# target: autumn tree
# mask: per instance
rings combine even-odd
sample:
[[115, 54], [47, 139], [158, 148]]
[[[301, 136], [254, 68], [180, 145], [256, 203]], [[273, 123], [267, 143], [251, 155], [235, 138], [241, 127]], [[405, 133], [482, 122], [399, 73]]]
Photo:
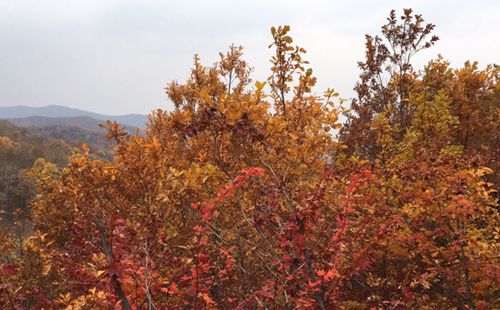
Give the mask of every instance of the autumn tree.
[[360, 80], [355, 87], [357, 98], [351, 101], [351, 110], [347, 122], [341, 132], [342, 139], [349, 147], [350, 151], [372, 160], [376, 157], [379, 147], [375, 142], [375, 134], [370, 127], [370, 123], [376, 114], [385, 113], [388, 120], [393, 130], [393, 134], [396, 139], [401, 139], [411, 119], [412, 108], [407, 101], [412, 89], [416, 73], [412, 65], [412, 59], [419, 51], [431, 47], [439, 38], [431, 33], [435, 26], [431, 24], [425, 24], [421, 15], [413, 13], [412, 9], [405, 9], [403, 15], [398, 18], [395, 11], [391, 11], [386, 24], [381, 27], [381, 36], [374, 36], [366, 35], [365, 61], [357, 62], [361, 71]]
[[[151, 115], [149, 125], [143, 136], [130, 136], [115, 124], [109, 123], [109, 137], [117, 142], [114, 162], [95, 161], [90, 155], [75, 157], [59, 178], [42, 179], [38, 189], [42, 194], [33, 204], [33, 219], [38, 233], [31, 242], [45, 245], [40, 257], [50, 257], [53, 269], [60, 270], [60, 278], [54, 283], [65, 283], [42, 294], [60, 305], [118, 304], [125, 308], [145, 303], [152, 307], [180, 305], [196, 308], [217, 306], [225, 308], [264, 305], [297, 305], [327, 307], [332, 301], [333, 283], [341, 272], [334, 270], [334, 262], [317, 260], [323, 251], [332, 251], [331, 259], [341, 259], [336, 249], [343, 240], [350, 196], [366, 177], [358, 177], [352, 186], [347, 180], [334, 177], [329, 167], [332, 160], [329, 156], [338, 147], [329, 130], [338, 127], [338, 115], [331, 100], [324, 100], [311, 94], [315, 81], [310, 70], [288, 66], [277, 74], [286, 74], [285, 84], [297, 81], [295, 86], [276, 86], [277, 91], [268, 96], [264, 91], [265, 83], [256, 82], [252, 88], [249, 77], [250, 67], [241, 59], [242, 49], [233, 46], [214, 66], [204, 67], [197, 56], [190, 78], [186, 83], [171, 82], [165, 90], [177, 109], [170, 113], [159, 110]], [[276, 50], [285, 49], [293, 41], [289, 38], [274, 42]], [[280, 36], [285, 36], [290, 27], [279, 27]], [[339, 231], [332, 240], [328, 227]], [[294, 59], [306, 51], [298, 47]], [[312, 225], [323, 216], [322, 226]]]
[[[391, 66], [381, 65], [388, 59], [409, 59], [419, 50], [417, 42], [423, 42], [422, 48], [430, 47], [437, 38], [433, 36], [426, 44], [424, 39], [434, 27], [430, 25], [413, 28], [422, 31], [422, 37], [414, 36], [415, 42], [410, 44], [414, 51], [405, 55], [404, 47], [390, 56], [383, 57], [386, 46], [368, 36], [367, 45], [367, 61], [359, 64], [362, 70], [361, 80], [357, 85], [358, 101], [354, 101], [347, 125], [342, 129], [341, 138], [349, 147], [347, 152], [368, 160], [378, 180], [378, 194], [385, 196], [382, 208], [386, 210], [386, 215], [377, 217], [379, 227], [385, 227], [384, 233], [371, 248], [380, 254], [374, 260], [376, 268], [368, 273], [361, 286], [369, 289], [371, 297], [393, 305], [410, 304], [423, 296], [429, 299], [427, 304], [436, 307], [465, 307], [484, 306], [489, 299], [482, 289], [492, 292], [497, 284], [498, 267], [490, 262], [496, 250], [494, 228], [498, 216], [492, 184], [486, 181], [497, 178], [494, 171], [480, 166], [487, 165], [496, 168], [496, 153], [491, 146], [497, 135], [492, 132], [498, 125], [498, 119], [490, 118], [498, 113], [498, 100], [490, 100], [497, 97], [497, 71], [491, 66], [479, 71], [476, 63], [466, 63], [462, 69], [453, 70], [441, 56], [431, 62], [420, 72], [414, 72], [410, 62], [399, 71], [408, 73], [400, 76]], [[394, 37], [387, 35], [388, 28], [397, 33], [411, 20], [411, 10], [405, 10], [401, 27], [396, 27], [394, 12], [389, 19], [389, 23], [382, 28], [388, 42]], [[426, 283], [415, 295], [417, 278], [424, 278]], [[471, 142], [468, 137], [479, 132], [485, 133]], [[393, 297], [397, 287], [402, 289], [400, 299]], [[420, 275], [409, 276], [410, 269], [419, 271]], [[418, 14], [414, 20], [423, 21]], [[410, 260], [401, 258], [416, 255]], [[384, 85], [384, 76], [389, 78]], [[392, 272], [399, 272], [403, 278]], [[432, 277], [434, 282], [427, 281]]]

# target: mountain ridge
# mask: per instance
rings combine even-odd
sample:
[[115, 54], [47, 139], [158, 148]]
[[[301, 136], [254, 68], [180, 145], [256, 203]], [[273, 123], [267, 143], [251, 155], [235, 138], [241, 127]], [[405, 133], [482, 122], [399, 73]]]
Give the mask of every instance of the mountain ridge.
[[[121, 124], [144, 129], [146, 125], [147, 119], [147, 115], [137, 114], [113, 115], [107, 115], [89, 111], [69, 107], [58, 105], [51, 105], [39, 107], [34, 107], [22, 105], [18, 105], [16, 106], [12, 106], [0, 107], [0, 119], [20, 120], [32, 117], [40, 117], [51, 118], [53, 119], [62, 118], [87, 117], [104, 122], [107, 120], [115, 121]], [[46, 125], [51, 125], [50, 123]]]
[[[106, 121], [86, 116], [64, 117], [57, 117], [35, 116], [28, 116], [30, 117], [18, 118], [9, 118], [1, 119], [9, 122], [17, 127], [26, 128], [36, 127], [59, 126], [68, 127], [66, 128], [76, 127], [94, 132], [99, 132], [103, 133], [107, 131], [99, 126], [101, 124], [105, 125]], [[134, 134], [138, 127], [133, 126], [122, 123], [119, 124], [130, 134]]]

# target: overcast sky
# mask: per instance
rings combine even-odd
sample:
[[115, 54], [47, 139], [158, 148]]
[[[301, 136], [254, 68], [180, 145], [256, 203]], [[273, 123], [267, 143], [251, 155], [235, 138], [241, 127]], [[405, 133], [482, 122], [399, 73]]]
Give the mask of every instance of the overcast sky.
[[452, 62], [452, 66], [459, 66], [467, 59], [478, 60], [481, 67], [489, 63], [500, 63], [500, 1], [421, 0], [417, 1], [351, 1], [232, 0], [166, 1], [138, 0], [0, 0], [0, 106], [21, 105], [37, 106], [57, 104], [108, 114], [146, 113], [156, 108], [172, 109], [162, 89], [171, 79], [184, 80], [190, 72], [193, 54], [198, 53], [206, 65], [217, 60], [218, 52], [224, 50], [232, 43], [245, 46], [246, 58], [255, 69], [253, 79], [263, 80], [268, 76], [270, 32], [271, 25], [290, 24], [295, 43], [308, 49], [307, 57], [319, 81], [317, 94], [332, 86], [345, 98], [353, 96], [352, 88], [359, 73], [355, 62], [363, 58], [364, 33], [377, 34], [392, 7], [401, 13], [402, 8], [411, 7], [427, 21], [437, 25], [435, 32], [441, 39], [434, 48], [421, 54], [415, 61], [418, 67], [439, 53]]

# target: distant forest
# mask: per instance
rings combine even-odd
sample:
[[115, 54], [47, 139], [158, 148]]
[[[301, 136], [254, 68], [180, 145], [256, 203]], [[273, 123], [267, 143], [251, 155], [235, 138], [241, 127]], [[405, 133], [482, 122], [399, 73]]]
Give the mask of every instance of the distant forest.
[[0, 202], [3, 206], [0, 216], [3, 225], [9, 226], [20, 220], [24, 224], [28, 201], [35, 196], [35, 184], [31, 172], [42, 167], [47, 164], [54, 164], [54, 169], [66, 167], [69, 157], [78, 153], [83, 144], [88, 145], [90, 152], [97, 158], [105, 160], [112, 160], [112, 143], [106, 137], [105, 132], [90, 131], [77, 127], [52, 125], [48, 126], [32, 126], [24, 128], [17, 127], [7, 121], [0, 120]]

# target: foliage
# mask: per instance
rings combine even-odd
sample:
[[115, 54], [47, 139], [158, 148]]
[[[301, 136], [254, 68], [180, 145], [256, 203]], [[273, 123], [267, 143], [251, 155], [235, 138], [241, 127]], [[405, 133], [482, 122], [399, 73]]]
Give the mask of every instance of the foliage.
[[[89, 142], [93, 154], [102, 158], [110, 159], [111, 142], [106, 141], [105, 134], [90, 132], [77, 128], [68, 128], [61, 126], [55, 126], [20, 128], [13, 125], [6, 121], [0, 121], [0, 203], [4, 206], [0, 207], [0, 224], [5, 232], [12, 238], [16, 248], [16, 253], [22, 250], [22, 245], [27, 236], [32, 232], [32, 226], [29, 217], [28, 201], [36, 196], [34, 176], [42, 169], [48, 168], [53, 170], [57, 167], [64, 167], [68, 162], [68, 158], [85, 142]], [[33, 175], [32, 170], [39, 171]]]
[[[481, 165], [493, 162], [493, 131], [480, 141], [464, 143], [463, 129], [475, 138], [483, 124], [473, 118], [485, 111], [498, 111], [496, 71], [492, 66], [483, 71], [470, 64], [454, 72], [442, 58], [433, 61], [420, 73], [414, 73], [408, 59], [419, 49], [430, 47], [437, 38], [426, 40], [434, 26], [422, 26], [423, 19], [406, 9], [400, 26], [393, 12], [383, 31], [392, 51], [378, 39], [367, 40], [368, 55], [357, 89], [363, 91], [346, 128], [339, 123], [336, 92], [328, 89], [322, 98], [312, 93], [316, 80], [304, 59], [305, 49], [293, 46], [288, 25], [272, 29], [274, 53], [270, 78], [266, 82], [250, 81], [250, 67], [242, 58], [242, 48], [233, 46], [212, 66], [203, 66], [197, 55], [187, 82], [170, 82], [165, 91], [175, 106], [174, 112], [154, 111], [143, 136], [130, 135], [116, 123], [108, 122], [108, 137], [116, 142], [114, 161], [95, 160], [86, 148], [62, 170], [40, 161], [32, 173], [38, 176], [37, 195], [30, 206], [35, 231], [18, 257], [8, 256], [1, 268], [0, 301], [8, 307], [85, 309], [106, 308], [131, 309], [268, 309], [318, 309], [498, 308], [498, 205], [487, 177], [494, 171]], [[376, 74], [391, 73], [388, 84], [377, 84]], [[10, 239], [0, 238], [0, 248], [11, 249]], [[490, 126], [498, 126], [498, 118], [489, 117]], [[332, 134], [341, 129], [340, 141]]]

